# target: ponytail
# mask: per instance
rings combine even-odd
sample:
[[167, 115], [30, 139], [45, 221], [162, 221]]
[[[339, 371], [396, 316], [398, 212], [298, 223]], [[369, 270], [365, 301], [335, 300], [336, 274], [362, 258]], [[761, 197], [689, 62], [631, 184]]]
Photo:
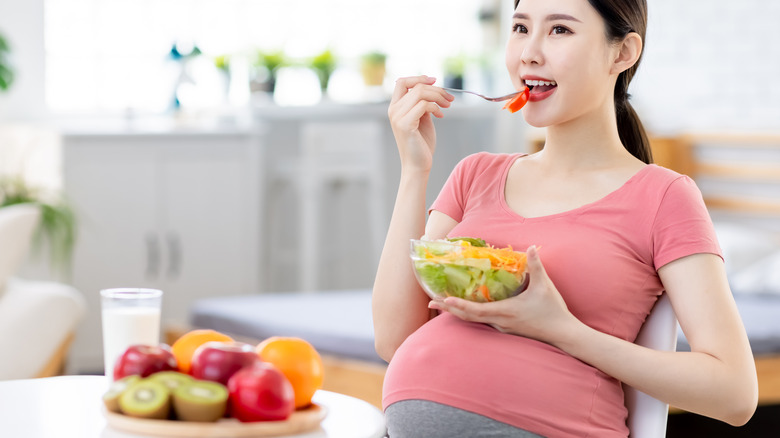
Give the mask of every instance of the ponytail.
[[630, 70], [622, 72], [619, 76], [615, 89], [614, 102], [616, 114], [617, 126], [620, 140], [623, 145], [633, 156], [647, 164], [653, 163], [652, 151], [650, 142], [641, 120], [629, 101], [630, 96], [626, 90], [632, 76], [635, 71], [633, 66]]
[[[619, 74], [615, 87], [614, 94], [614, 102], [619, 138], [626, 149], [635, 157], [648, 164], [653, 162], [651, 147], [647, 134], [637, 114], [629, 102], [628, 87], [638, 68], [641, 58], [641, 53], [639, 59], [628, 69]], [[647, 0], [589, 0], [590, 5], [597, 11], [604, 20], [607, 39], [611, 42], [618, 42], [622, 40], [630, 33], [638, 33], [644, 45], [647, 26]]]

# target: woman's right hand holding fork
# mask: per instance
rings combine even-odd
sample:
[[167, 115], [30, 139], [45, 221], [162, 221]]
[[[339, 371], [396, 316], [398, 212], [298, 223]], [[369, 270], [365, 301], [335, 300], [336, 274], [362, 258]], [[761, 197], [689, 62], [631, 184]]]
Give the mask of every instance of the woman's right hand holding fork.
[[437, 79], [426, 76], [417, 76], [401, 78], [397, 80], [389, 108], [388, 114], [401, 159], [402, 172], [416, 171], [429, 172], [432, 166], [434, 152], [436, 145], [436, 134], [431, 116], [443, 118], [442, 108], [448, 108], [455, 98], [440, 87], [432, 86]]

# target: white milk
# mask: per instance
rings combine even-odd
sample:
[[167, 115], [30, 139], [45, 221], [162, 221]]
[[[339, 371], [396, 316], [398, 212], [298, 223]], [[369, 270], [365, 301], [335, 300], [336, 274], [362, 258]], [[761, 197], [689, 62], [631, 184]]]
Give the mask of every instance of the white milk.
[[116, 307], [102, 310], [103, 341], [105, 373], [108, 377], [113, 378], [113, 371], [115, 362], [128, 347], [135, 344], [159, 345], [160, 317], [160, 309], [153, 307]]

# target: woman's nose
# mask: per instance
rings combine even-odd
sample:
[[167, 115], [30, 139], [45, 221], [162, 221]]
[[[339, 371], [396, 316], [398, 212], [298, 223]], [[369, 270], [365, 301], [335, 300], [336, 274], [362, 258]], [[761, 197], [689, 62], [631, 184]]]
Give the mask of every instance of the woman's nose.
[[534, 38], [530, 38], [524, 46], [522, 50], [520, 59], [523, 64], [543, 64], [543, 58], [540, 46], [538, 42], [536, 42]]

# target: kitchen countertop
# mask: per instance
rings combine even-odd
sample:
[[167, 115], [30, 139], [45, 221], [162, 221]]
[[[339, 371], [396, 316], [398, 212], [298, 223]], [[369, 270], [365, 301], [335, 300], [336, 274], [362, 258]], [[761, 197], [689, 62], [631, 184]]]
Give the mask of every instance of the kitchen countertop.
[[135, 136], [158, 136], [165, 135], [188, 136], [192, 135], [239, 136], [244, 136], [256, 133], [258, 126], [251, 123], [251, 117], [229, 115], [220, 117], [210, 116], [160, 115], [158, 116], [138, 116], [78, 117], [58, 119], [53, 123], [57, 131], [62, 135], [67, 137], [84, 136], [114, 136], [118, 135]]
[[[389, 102], [353, 104], [326, 102], [310, 106], [280, 106], [273, 104], [255, 105], [251, 108], [222, 115], [214, 114], [203, 115], [183, 114], [145, 116], [129, 114], [123, 117], [119, 115], [103, 116], [64, 117], [55, 120], [52, 125], [62, 135], [67, 137], [124, 136], [245, 136], [263, 134], [266, 124], [284, 120], [319, 120], [361, 118], [379, 118], [386, 119]], [[451, 107], [444, 110], [445, 116], [458, 117], [486, 116], [500, 111], [498, 104], [458, 97]]]

